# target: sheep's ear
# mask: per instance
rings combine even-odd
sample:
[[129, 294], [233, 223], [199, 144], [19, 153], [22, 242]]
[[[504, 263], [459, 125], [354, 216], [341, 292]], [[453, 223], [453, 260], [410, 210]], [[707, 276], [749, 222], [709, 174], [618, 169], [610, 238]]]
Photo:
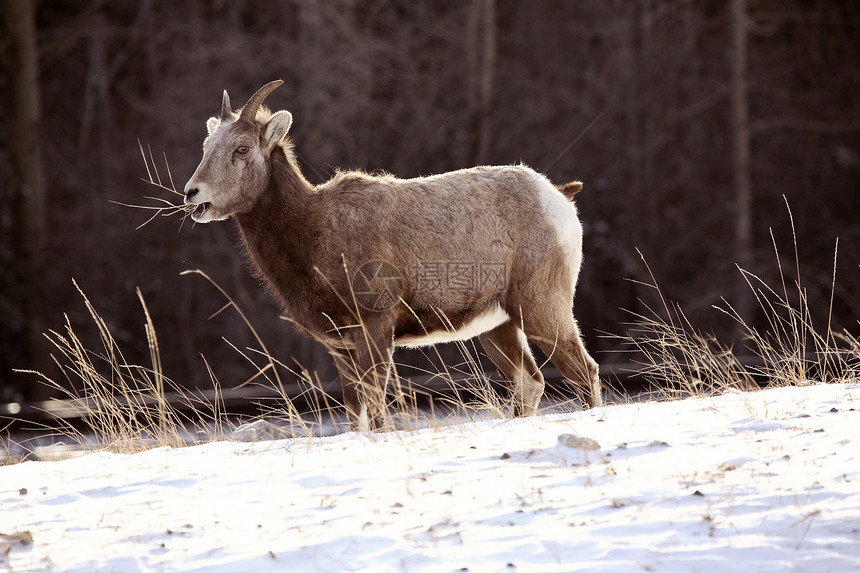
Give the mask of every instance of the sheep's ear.
[[216, 117], [212, 117], [207, 120], [206, 124], [208, 133], [211, 136], [216, 130], [220, 126], [221, 120]]
[[263, 144], [268, 154], [283, 138], [287, 134], [292, 122], [292, 115], [287, 111], [279, 111], [272, 115], [266, 124], [263, 135]]

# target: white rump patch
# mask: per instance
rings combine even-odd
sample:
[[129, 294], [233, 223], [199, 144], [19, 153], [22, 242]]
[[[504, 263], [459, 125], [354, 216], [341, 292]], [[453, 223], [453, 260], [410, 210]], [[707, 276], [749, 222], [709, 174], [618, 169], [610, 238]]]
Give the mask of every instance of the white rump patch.
[[540, 199], [547, 219], [552, 225], [556, 232], [559, 242], [563, 249], [568, 254], [572, 278], [571, 293], [574, 293], [582, 260], [582, 226], [575, 205], [544, 177], [536, 174]]
[[416, 348], [450, 342], [467, 340], [493, 329], [509, 320], [510, 316], [497, 304], [476, 316], [456, 330], [443, 330], [431, 331], [424, 335], [396, 337], [394, 341], [395, 346], [403, 347]]

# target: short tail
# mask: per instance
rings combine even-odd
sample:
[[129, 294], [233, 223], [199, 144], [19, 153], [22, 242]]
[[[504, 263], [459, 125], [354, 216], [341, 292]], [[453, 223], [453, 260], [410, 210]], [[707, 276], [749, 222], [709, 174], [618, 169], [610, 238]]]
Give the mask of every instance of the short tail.
[[566, 183], [559, 185], [555, 185], [558, 190], [570, 200], [573, 201], [575, 195], [581, 191], [583, 186], [582, 182], [578, 181], [574, 181]]

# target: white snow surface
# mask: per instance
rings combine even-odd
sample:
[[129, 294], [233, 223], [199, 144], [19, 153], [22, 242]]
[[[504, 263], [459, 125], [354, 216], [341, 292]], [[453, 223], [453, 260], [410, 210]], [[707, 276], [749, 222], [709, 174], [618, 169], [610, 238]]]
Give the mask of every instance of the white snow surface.
[[558, 571], [677, 572], [860, 571], [860, 384], [828, 384], [664, 402], [637, 403], [511, 420], [491, 420], [375, 435], [354, 434], [250, 443], [220, 442], [179, 449], [161, 448], [133, 455], [98, 453], [58, 462], [27, 462], [0, 468], [0, 570], [65, 572], [242, 571], [455, 571], [554, 572]]

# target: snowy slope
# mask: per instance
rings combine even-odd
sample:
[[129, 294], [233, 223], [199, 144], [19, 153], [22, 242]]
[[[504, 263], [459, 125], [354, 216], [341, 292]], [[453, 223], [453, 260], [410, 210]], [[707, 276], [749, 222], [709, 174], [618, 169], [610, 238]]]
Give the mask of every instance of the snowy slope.
[[0, 469], [0, 571], [364, 571], [615, 571], [860, 571], [860, 385], [833, 384], [786, 388], [672, 402], [632, 404], [507, 421], [495, 420], [412, 432], [246, 443], [221, 442], [181, 449], [162, 448], [135, 455], [99, 453], [60, 462], [27, 462]]

